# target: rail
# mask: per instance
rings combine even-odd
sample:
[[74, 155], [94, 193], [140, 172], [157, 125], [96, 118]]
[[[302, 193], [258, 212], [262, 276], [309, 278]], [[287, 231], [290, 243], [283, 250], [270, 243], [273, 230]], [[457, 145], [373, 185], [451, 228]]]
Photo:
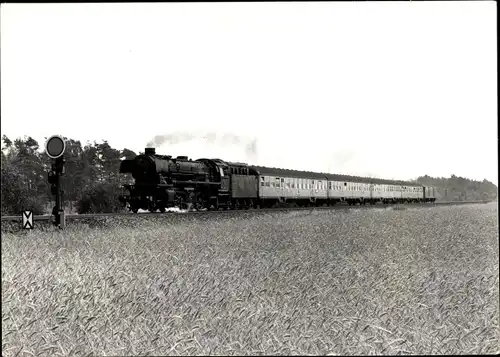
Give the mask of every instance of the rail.
[[[158, 212], [133, 213], [129, 212], [109, 213], [81, 214], [73, 214], [65, 215], [66, 220], [90, 219], [104, 217], [114, 217], [121, 216], [136, 217], [158, 215], [170, 215], [178, 213], [187, 214], [209, 214], [229, 212], [246, 212], [250, 211], [259, 212], [272, 211], [303, 210], [326, 209], [381, 208], [396, 206], [423, 207], [428, 207], [446, 205], [484, 204], [491, 202], [492, 201], [450, 201], [448, 202], [420, 203], [401, 203], [381, 204], [361, 206], [352, 206], [339, 204], [334, 206], [328, 206], [292, 207], [285, 207], [242, 210], [197, 211], [169, 212], [162, 213]], [[1, 216], [1, 221], [22, 221], [22, 215]], [[53, 215], [33, 215], [33, 221], [43, 221], [52, 219]]]

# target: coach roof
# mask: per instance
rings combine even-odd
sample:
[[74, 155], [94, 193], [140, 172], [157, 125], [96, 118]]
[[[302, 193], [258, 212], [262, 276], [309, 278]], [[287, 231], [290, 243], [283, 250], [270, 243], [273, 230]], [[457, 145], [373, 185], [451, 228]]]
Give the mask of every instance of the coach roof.
[[400, 180], [393, 180], [365, 177], [338, 174], [320, 173], [305, 171], [293, 170], [278, 168], [259, 166], [253, 166], [253, 165], [248, 168], [253, 168], [259, 175], [281, 177], [299, 178], [323, 180], [346, 182], [371, 183], [375, 184], [396, 185], [418, 187], [422, 187], [422, 185], [415, 182], [404, 181]]
[[257, 171], [259, 175], [280, 177], [298, 178], [311, 179], [326, 180], [326, 176], [323, 174], [312, 172], [306, 171], [292, 170], [279, 168], [275, 168], [260, 166], [249, 166]]

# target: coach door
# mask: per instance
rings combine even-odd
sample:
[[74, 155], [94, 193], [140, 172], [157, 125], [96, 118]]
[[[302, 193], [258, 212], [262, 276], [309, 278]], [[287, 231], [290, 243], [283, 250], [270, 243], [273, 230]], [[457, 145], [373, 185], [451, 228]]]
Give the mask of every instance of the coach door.
[[370, 184], [369, 187], [370, 199], [371, 199], [375, 198], [373, 196], [374, 188], [374, 184]]

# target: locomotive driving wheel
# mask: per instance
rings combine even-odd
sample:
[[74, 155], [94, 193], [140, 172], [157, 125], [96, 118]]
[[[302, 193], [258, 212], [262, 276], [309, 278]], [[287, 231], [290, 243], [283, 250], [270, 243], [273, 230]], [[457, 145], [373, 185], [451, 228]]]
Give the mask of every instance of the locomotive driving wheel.
[[197, 210], [198, 211], [206, 207], [206, 203], [201, 195], [198, 195], [193, 205], [193, 209]]
[[138, 213], [138, 209], [139, 209], [137, 206], [133, 205], [130, 206], [130, 211], [132, 211], [134, 213]]

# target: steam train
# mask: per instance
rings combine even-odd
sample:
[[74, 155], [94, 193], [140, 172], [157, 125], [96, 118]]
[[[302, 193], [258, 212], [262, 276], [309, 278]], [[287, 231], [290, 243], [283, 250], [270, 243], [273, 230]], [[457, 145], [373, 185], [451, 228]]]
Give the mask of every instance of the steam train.
[[249, 165], [244, 163], [227, 162], [219, 159], [203, 159], [192, 160], [185, 156], [174, 157], [167, 155], [157, 155], [154, 148], [146, 148], [144, 154], [138, 155], [133, 159], [122, 160], [119, 173], [132, 175], [135, 184], [124, 184], [126, 194], [120, 197], [120, 201], [136, 214], [139, 209], [164, 212], [171, 207], [214, 210], [223, 209], [244, 209], [285, 205], [308, 206], [332, 205], [341, 202], [346, 202], [350, 205], [358, 204], [436, 202], [436, 189], [411, 182], [292, 170]]

